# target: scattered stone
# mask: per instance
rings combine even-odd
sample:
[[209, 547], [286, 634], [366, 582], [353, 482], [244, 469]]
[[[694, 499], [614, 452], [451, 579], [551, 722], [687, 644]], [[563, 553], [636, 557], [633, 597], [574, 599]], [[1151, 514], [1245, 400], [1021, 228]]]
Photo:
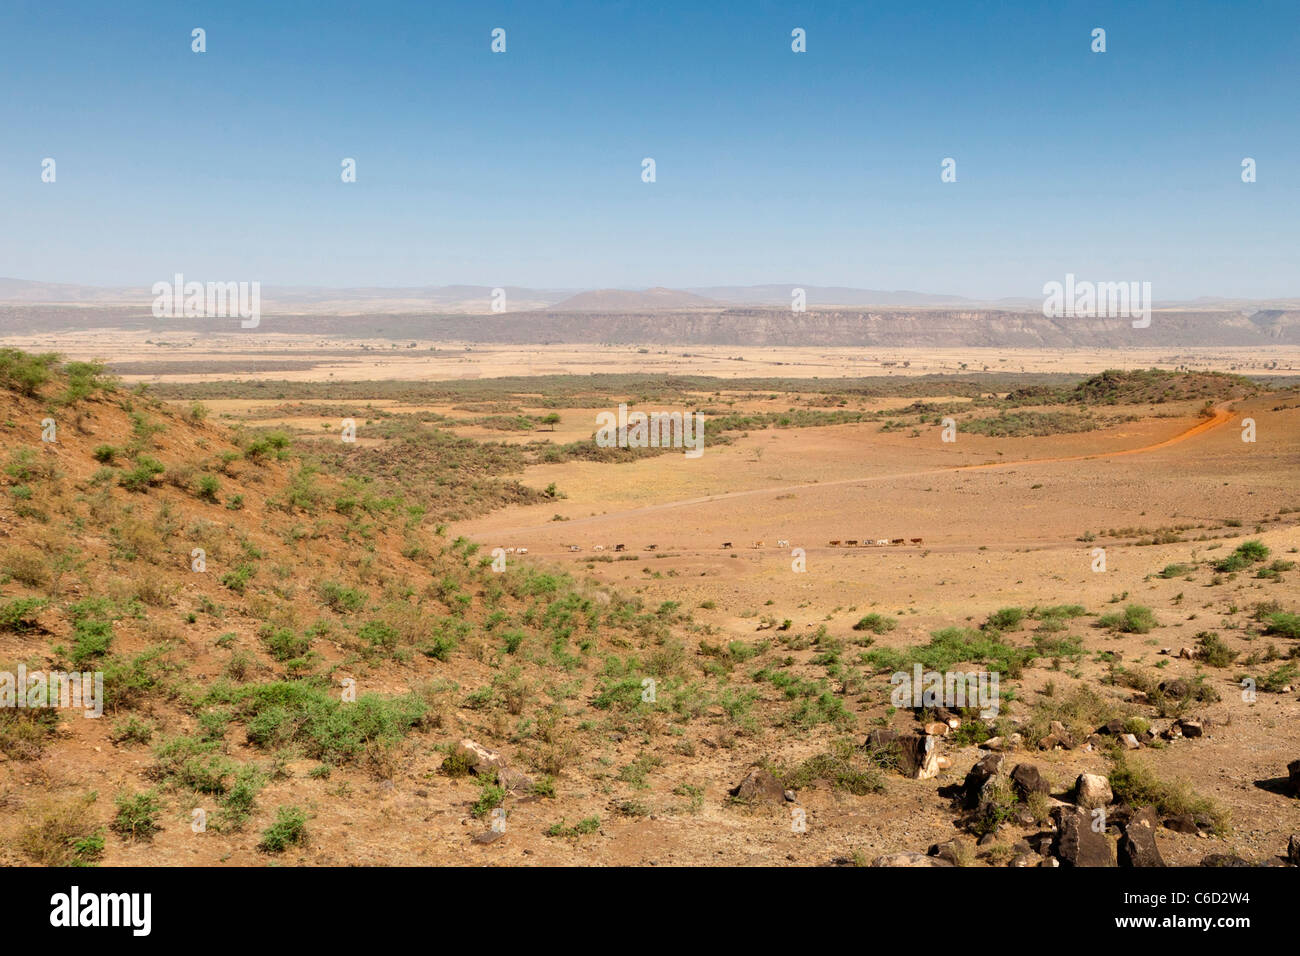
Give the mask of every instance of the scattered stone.
[[1188, 697], [1191, 692], [1191, 686], [1188, 681], [1180, 678], [1176, 678], [1159, 684], [1160, 689], [1166, 696], [1171, 698], [1180, 699]]
[[1289, 788], [1292, 795], [1300, 796], [1300, 758], [1288, 764], [1287, 768], [1289, 775]]
[[509, 792], [522, 792], [531, 791], [534, 785], [532, 778], [522, 772], [506, 767], [500, 767], [497, 771], [497, 783]]
[[1126, 724], [1123, 720], [1116, 719], [1110, 721], [1095, 732], [1098, 734], [1105, 734], [1113, 736], [1117, 736], [1124, 733]]
[[937, 721], [926, 724], [924, 729], [926, 734], [931, 736], [942, 737], [947, 735], [950, 731], [949, 724]]
[[786, 789], [784, 792], [784, 797], [787, 802], [794, 802], [797, 800], [797, 796], [794, 790], [790, 789]]
[[1120, 735], [1119, 739], [1123, 747], [1128, 750], [1133, 750], [1140, 749], [1140, 744], [1136, 736], [1130, 732]]
[[977, 842], [977, 846], [986, 846], [997, 842], [997, 837], [996, 833], [990, 832], [981, 836]]
[[1123, 867], [1162, 867], [1166, 866], [1156, 844], [1155, 832], [1159, 824], [1159, 817], [1153, 807], [1146, 807], [1134, 813], [1126, 825], [1118, 845], [1118, 864]]
[[1031, 794], [1036, 793], [1046, 794], [1050, 793], [1050, 787], [1035, 765], [1024, 763], [1017, 765], [1010, 774], [1013, 786], [1022, 799], [1027, 799]]
[[917, 780], [931, 779], [939, 774], [937, 740], [934, 736], [909, 734], [899, 736], [897, 741], [900, 757], [899, 766], [904, 775]]
[[1288, 861], [1294, 865], [1300, 866], [1300, 834], [1294, 834], [1289, 837], [1287, 856]]
[[1193, 659], [1193, 652], [1191, 648], [1185, 646], [1179, 649], [1178, 656], [1179, 658], [1188, 660]]
[[1238, 856], [1231, 854], [1211, 854], [1204, 857], [1199, 866], [1206, 867], [1251, 867], [1252, 863]]
[[950, 867], [955, 864], [938, 857], [930, 856], [913, 851], [906, 851], [877, 857], [872, 863], [872, 867]]
[[1075, 750], [1076, 744], [1074, 737], [1060, 721], [1052, 721], [1049, 726], [1049, 735], [1040, 742], [1040, 748], [1050, 750], [1058, 746], [1067, 750]]
[[1001, 754], [994, 753], [986, 756], [976, 763], [968, 773], [962, 785], [963, 802], [966, 809], [973, 809], [979, 806], [982, 790], [986, 782], [999, 774], [1004, 758]]
[[864, 746], [869, 750], [875, 751], [886, 750], [896, 743], [900, 735], [897, 731], [876, 728], [869, 733]]
[[505, 831], [488, 830], [477, 834], [473, 838], [473, 843], [485, 845], [493, 843], [505, 836]]
[[1028, 837], [1025, 842], [1029, 849], [1040, 856], [1049, 856], [1056, 838], [1057, 834], [1050, 831], [1044, 831]]
[[1082, 808], [1089, 809], [1108, 806], [1113, 800], [1113, 791], [1106, 776], [1097, 774], [1082, 773], [1077, 779], [1075, 787], [1075, 804]]
[[1194, 818], [1191, 813], [1186, 813], [1168, 817], [1164, 819], [1163, 824], [1166, 828], [1176, 832], [1187, 834], [1195, 834], [1199, 831]]
[[499, 771], [505, 769], [507, 764], [503, 755], [480, 745], [468, 738], [460, 739], [457, 749], [457, 753], [464, 757], [474, 774], [480, 774], [490, 771]]
[[730, 791], [731, 795], [744, 802], [766, 802], [781, 803], [785, 802], [785, 789], [775, 776], [761, 768], [754, 768], [737, 786]]
[[1200, 721], [1183, 718], [1178, 721], [1177, 725], [1180, 729], [1182, 735], [1188, 738], [1197, 738], [1203, 736], [1203, 723]]
[[942, 755], [937, 758], [937, 766], [940, 771], [945, 771], [951, 769], [952, 763], [951, 759]]
[[930, 855], [945, 860], [957, 866], [963, 866], [963, 860], [969, 860], [973, 855], [973, 851], [968, 840], [958, 837], [940, 844], [936, 844], [930, 848]]
[[1019, 854], [1011, 860], [1008, 865], [1014, 868], [1035, 867], [1039, 865], [1041, 858], [1027, 854]]
[[1094, 831], [1091, 826], [1091, 814], [1068, 806], [1058, 806], [1052, 811], [1059, 831], [1055, 846], [1055, 854], [1062, 865], [1077, 867], [1111, 867], [1115, 865], [1111, 851], [1111, 845], [1105, 834]]

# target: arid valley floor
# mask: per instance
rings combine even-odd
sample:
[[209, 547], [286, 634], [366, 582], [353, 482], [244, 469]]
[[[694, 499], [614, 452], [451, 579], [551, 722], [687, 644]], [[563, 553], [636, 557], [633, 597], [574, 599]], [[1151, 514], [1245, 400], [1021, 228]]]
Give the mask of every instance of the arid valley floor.
[[[1107, 843], [1118, 860], [1131, 813], [1154, 806], [1164, 863], [1282, 862], [1300, 819], [1287, 768], [1300, 753], [1300, 350], [1055, 351], [438, 346], [260, 337], [256, 348], [87, 333], [8, 340], [0, 344], [108, 362], [118, 384], [69, 365], [33, 389], [0, 388], [7, 469], [0, 483], [0, 665], [105, 671], [108, 702], [101, 720], [7, 714], [0, 725], [0, 862], [130, 864], [860, 864], [945, 843], [944, 858], [971, 865], [1055, 865], [1061, 858], [1053, 807], [1073, 808], [1080, 774], [1107, 775], [1114, 792]], [[702, 409], [711, 425], [702, 457], [593, 449], [596, 415], [626, 402], [645, 411]], [[993, 720], [891, 707], [890, 673], [913, 666], [1000, 671], [1001, 709]], [[876, 731], [925, 734], [928, 725], [944, 768], [924, 780], [901, 772]], [[1004, 752], [1000, 788], [968, 794], [967, 773], [989, 753]], [[471, 768], [462, 739], [494, 752]], [[42, 419], [58, 421], [58, 442], [41, 442]], [[359, 699], [339, 702], [349, 679]]]

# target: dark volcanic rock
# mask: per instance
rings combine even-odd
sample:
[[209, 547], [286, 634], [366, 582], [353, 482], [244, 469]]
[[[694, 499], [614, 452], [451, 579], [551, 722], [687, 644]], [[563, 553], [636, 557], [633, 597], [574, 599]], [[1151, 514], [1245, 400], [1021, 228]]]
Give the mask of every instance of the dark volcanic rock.
[[963, 805], [967, 809], [973, 809], [979, 806], [983, 787], [986, 782], [1000, 772], [1004, 758], [1003, 754], [994, 753], [986, 756], [976, 763], [968, 773], [962, 786]]
[[1120, 866], [1135, 867], [1162, 867], [1166, 865], [1157, 848], [1155, 834], [1156, 830], [1159, 826], [1159, 818], [1154, 808], [1147, 807], [1132, 814], [1126, 826], [1118, 845], [1118, 861]]
[[1063, 865], [1081, 867], [1108, 867], [1115, 866], [1110, 843], [1104, 832], [1096, 832], [1091, 828], [1092, 816], [1072, 807], [1056, 807], [1053, 812], [1059, 830], [1055, 848], [1055, 855]]
[[755, 768], [746, 776], [742, 782], [730, 791], [731, 795], [744, 802], [762, 802], [785, 803], [785, 787], [771, 773], [761, 768]]
[[1048, 794], [1050, 790], [1048, 783], [1043, 779], [1036, 765], [1022, 763], [1016, 766], [1011, 774], [1011, 780], [1016, 791], [1024, 800], [1034, 793]]

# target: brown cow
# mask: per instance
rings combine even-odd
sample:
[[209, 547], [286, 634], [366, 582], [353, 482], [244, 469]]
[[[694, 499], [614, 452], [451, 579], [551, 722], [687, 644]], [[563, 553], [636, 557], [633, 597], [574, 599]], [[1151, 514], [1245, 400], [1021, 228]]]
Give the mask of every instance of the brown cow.
[[625, 550], [625, 544], [616, 544], [614, 550], [617, 552], [621, 552]]
[[830, 540], [829, 545], [833, 547], [837, 547], [841, 545], [841, 540]]
[[910, 543], [915, 545], [919, 545], [923, 543], [923, 539], [918, 537], [916, 538], [911, 538]]
[[733, 542], [724, 542], [722, 546], [723, 549], [733, 549]]

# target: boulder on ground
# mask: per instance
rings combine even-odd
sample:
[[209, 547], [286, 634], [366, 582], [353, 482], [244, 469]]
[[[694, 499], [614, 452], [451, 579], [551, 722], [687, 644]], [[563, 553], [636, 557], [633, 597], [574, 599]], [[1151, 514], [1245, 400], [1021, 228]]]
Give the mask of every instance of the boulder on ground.
[[1250, 867], [1254, 865], [1246, 860], [1233, 854], [1209, 854], [1201, 860], [1200, 866], [1205, 867]]
[[1198, 831], [1198, 827], [1192, 814], [1186, 813], [1166, 817], [1162, 823], [1166, 828], [1176, 832], [1195, 835]]
[[1300, 758], [1288, 764], [1289, 782], [1290, 793], [1296, 796], [1300, 796]]
[[974, 848], [969, 840], [958, 837], [932, 846], [929, 851], [929, 855], [945, 860], [957, 866], [962, 866], [974, 857]]
[[497, 783], [508, 791], [517, 793], [531, 791], [534, 785], [532, 778], [522, 772], [506, 767], [499, 767], [497, 771]]
[[1289, 862], [1296, 866], [1300, 866], [1300, 833], [1290, 836], [1288, 844], [1287, 858]]
[[976, 763], [968, 773], [962, 785], [963, 806], [967, 809], [974, 809], [979, 805], [982, 789], [987, 780], [998, 775], [1001, 769], [1004, 758], [1001, 754], [995, 753], [986, 756]]
[[863, 747], [871, 751], [889, 750], [896, 742], [900, 735], [898, 731], [877, 728], [870, 731]]
[[1156, 845], [1155, 832], [1159, 825], [1159, 817], [1153, 807], [1146, 807], [1132, 814], [1124, 828], [1123, 834], [1118, 845], [1118, 862], [1121, 867], [1162, 867], [1166, 865]]
[[507, 762], [502, 754], [484, 747], [467, 738], [462, 738], [456, 748], [456, 753], [463, 757], [475, 774], [481, 774], [491, 771], [499, 771], [506, 768]]
[[1010, 774], [1013, 788], [1022, 799], [1027, 799], [1032, 793], [1050, 794], [1050, 787], [1036, 766], [1032, 764], [1023, 763], [1017, 765]]
[[1115, 866], [1110, 843], [1104, 832], [1098, 832], [1092, 829], [1092, 814], [1073, 807], [1059, 806], [1052, 811], [1057, 823], [1058, 834], [1055, 846], [1055, 855], [1063, 865], [1077, 867], [1110, 867]]
[[1105, 775], [1082, 773], [1077, 779], [1075, 787], [1075, 804], [1082, 808], [1089, 809], [1108, 806], [1113, 800], [1113, 792]]
[[753, 768], [737, 786], [730, 791], [731, 795], [744, 802], [761, 802], [786, 803], [785, 788], [777, 778], [767, 770], [760, 768]]
[[899, 766], [904, 775], [918, 780], [931, 779], [939, 774], [937, 738], [930, 735], [901, 734], [896, 742], [899, 752]]

